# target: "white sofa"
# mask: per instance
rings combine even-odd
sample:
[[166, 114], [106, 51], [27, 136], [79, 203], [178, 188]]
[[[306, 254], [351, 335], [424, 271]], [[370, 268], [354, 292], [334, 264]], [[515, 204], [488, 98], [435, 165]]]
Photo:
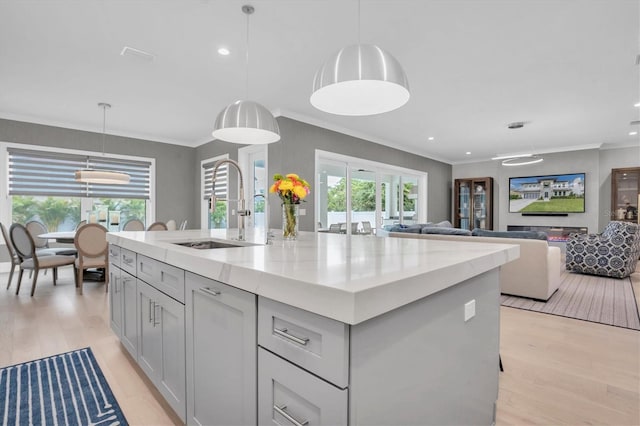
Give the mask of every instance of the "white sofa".
[[560, 285], [561, 273], [561, 251], [559, 247], [549, 246], [546, 240], [514, 238], [431, 234], [422, 234], [399, 232], [390, 232], [389, 237], [429, 239], [433, 240], [462, 241], [489, 243], [520, 244], [520, 258], [502, 266], [500, 272], [500, 279], [501, 293], [511, 295], [547, 301]]

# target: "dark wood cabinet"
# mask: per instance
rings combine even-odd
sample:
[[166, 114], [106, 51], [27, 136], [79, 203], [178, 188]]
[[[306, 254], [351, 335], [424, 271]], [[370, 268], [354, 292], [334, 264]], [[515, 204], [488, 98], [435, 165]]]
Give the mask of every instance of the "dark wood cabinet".
[[624, 168], [612, 169], [611, 174], [611, 182], [612, 186], [611, 195], [611, 207], [610, 216], [611, 220], [618, 220], [632, 222], [639, 222], [638, 209], [640, 201], [640, 166], [633, 168]]
[[453, 222], [455, 227], [470, 230], [477, 228], [489, 230], [493, 230], [493, 178], [489, 177], [482, 178], [454, 179], [454, 215]]

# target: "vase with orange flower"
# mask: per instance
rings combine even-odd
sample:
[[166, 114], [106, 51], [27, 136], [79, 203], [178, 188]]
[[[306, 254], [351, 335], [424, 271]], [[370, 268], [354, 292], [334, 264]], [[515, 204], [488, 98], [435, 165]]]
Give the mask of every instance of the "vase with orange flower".
[[284, 176], [280, 174], [274, 174], [274, 183], [270, 188], [270, 193], [277, 193], [282, 202], [283, 234], [283, 239], [295, 240], [298, 234], [299, 212], [299, 205], [306, 197], [310, 192], [310, 186], [308, 182], [297, 175], [292, 173]]

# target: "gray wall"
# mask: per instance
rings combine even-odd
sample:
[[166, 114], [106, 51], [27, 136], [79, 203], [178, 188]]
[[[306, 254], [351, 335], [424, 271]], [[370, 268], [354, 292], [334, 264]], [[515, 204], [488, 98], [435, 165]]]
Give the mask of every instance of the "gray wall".
[[[544, 162], [527, 166], [505, 167], [498, 161], [453, 165], [452, 178], [482, 177], [489, 176], [494, 178], [494, 230], [506, 230], [508, 225], [567, 226], [588, 227], [590, 233], [600, 232], [609, 220], [610, 200], [610, 173], [612, 168], [640, 166], [640, 148], [632, 148], [601, 150], [596, 149], [547, 154], [543, 154]], [[584, 214], [574, 213], [565, 217], [559, 216], [523, 216], [518, 213], [509, 213], [508, 202], [509, 191], [508, 186], [509, 177], [552, 174], [577, 173], [585, 171], [585, 187], [586, 205]]]
[[[268, 165], [267, 176], [271, 177], [276, 173], [296, 173], [310, 182], [312, 186], [312, 196], [314, 191], [315, 153], [316, 149], [417, 170], [428, 172], [428, 207], [427, 216], [430, 220], [439, 221], [450, 217], [451, 171], [450, 165], [389, 147], [283, 117], [277, 117], [281, 135], [281, 141], [268, 145]], [[241, 146], [214, 141], [197, 148], [197, 162], [207, 158], [228, 153], [230, 158], [237, 159], [237, 151]], [[315, 206], [314, 197], [310, 196], [304, 204], [307, 214], [300, 219], [300, 229], [308, 231], [314, 230], [315, 222]], [[277, 196], [271, 194], [269, 214], [271, 228], [281, 227], [281, 217], [280, 204]], [[199, 171], [197, 171], [196, 181], [199, 187]], [[199, 199], [196, 203], [199, 207]]]
[[[195, 195], [199, 187], [193, 185], [192, 173], [197, 151], [193, 148], [130, 138], [108, 135], [105, 144], [105, 152], [110, 153], [154, 158], [156, 166], [156, 220], [166, 221], [172, 218], [179, 222], [185, 218], [192, 224], [199, 222], [198, 210], [194, 211], [192, 207]], [[0, 119], [0, 141], [7, 142], [102, 152], [102, 134], [9, 120]], [[1, 251], [0, 262], [8, 261], [6, 249]]]

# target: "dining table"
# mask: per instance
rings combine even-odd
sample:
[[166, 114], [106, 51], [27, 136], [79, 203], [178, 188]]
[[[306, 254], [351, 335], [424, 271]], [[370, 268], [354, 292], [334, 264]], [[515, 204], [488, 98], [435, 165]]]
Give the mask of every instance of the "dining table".
[[46, 239], [52, 239], [57, 240], [55, 241], [59, 243], [70, 244], [74, 244], [75, 234], [76, 236], [76, 231], [62, 231], [58, 232], [50, 232], [38, 235], [39, 238]]

